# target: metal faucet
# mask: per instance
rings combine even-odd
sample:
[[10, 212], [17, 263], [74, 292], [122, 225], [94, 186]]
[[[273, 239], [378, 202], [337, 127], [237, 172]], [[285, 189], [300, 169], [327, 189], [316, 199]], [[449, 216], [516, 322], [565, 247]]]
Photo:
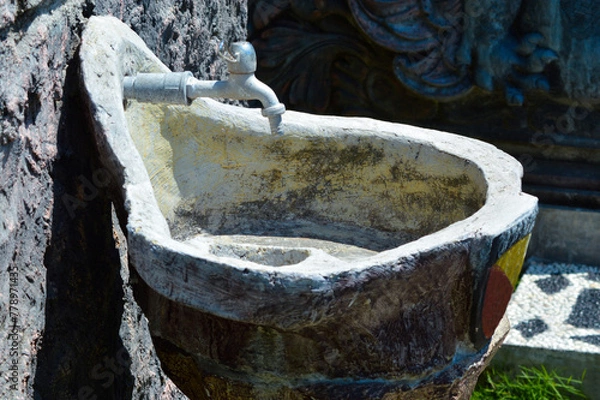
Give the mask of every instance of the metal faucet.
[[192, 100], [199, 97], [208, 97], [225, 98], [239, 100], [259, 100], [263, 106], [262, 115], [268, 118], [272, 134], [282, 134], [281, 123], [281, 116], [285, 111], [285, 106], [279, 102], [277, 97], [273, 90], [254, 76], [257, 67], [256, 54], [252, 45], [247, 42], [236, 42], [231, 45], [229, 53], [223, 53], [223, 45], [219, 45], [219, 55], [226, 60], [229, 73], [228, 79], [220, 81], [202, 81], [194, 78], [190, 71], [171, 73], [139, 73], [134, 77], [123, 77], [123, 98], [128, 99], [135, 99], [142, 102], [180, 104], [191, 104]]

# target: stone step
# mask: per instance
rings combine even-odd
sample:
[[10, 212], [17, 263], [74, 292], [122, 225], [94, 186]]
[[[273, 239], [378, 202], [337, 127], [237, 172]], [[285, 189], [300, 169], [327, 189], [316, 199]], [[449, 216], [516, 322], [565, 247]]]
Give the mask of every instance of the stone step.
[[545, 262], [533, 259], [527, 262], [524, 273], [508, 307], [507, 314], [511, 324], [511, 329], [502, 347], [494, 360], [494, 365], [508, 367], [545, 365], [547, 369], [554, 369], [563, 375], [580, 378], [585, 370], [584, 390], [591, 399], [600, 399], [600, 266]]

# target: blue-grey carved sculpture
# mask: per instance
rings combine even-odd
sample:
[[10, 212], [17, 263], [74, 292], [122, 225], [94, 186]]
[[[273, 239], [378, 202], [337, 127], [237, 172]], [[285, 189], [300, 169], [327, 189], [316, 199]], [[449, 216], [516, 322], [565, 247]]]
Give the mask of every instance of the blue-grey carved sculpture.
[[600, 0], [249, 0], [249, 34], [259, 56], [258, 77], [270, 85], [289, 109], [320, 113], [366, 116], [444, 129], [490, 141], [518, 158], [525, 165], [524, 187], [546, 203], [595, 208], [600, 207], [600, 116], [598, 109], [600, 94]]
[[[542, 32], [534, 31], [519, 34], [510, 32], [522, 5], [520, 0], [498, 1], [463, 0], [421, 1], [349, 0], [350, 9], [358, 24], [374, 41], [397, 54], [394, 59], [394, 71], [399, 80], [418, 93], [440, 99], [452, 98], [463, 94], [475, 84], [487, 90], [493, 90], [496, 84], [504, 85], [508, 102], [512, 104], [522, 104], [524, 89], [549, 89], [548, 79], [543, 73], [547, 64], [557, 59], [557, 55], [550, 47], [550, 43]], [[536, 9], [550, 10], [552, 3], [544, 0], [529, 3], [538, 3]]]
[[[285, 79], [291, 102], [305, 96], [319, 104], [327, 101], [327, 86], [332, 84], [331, 70], [334, 64], [350, 63], [344, 67], [356, 82], [361, 82], [360, 66], [353, 64], [363, 62], [366, 67], [370, 67], [369, 59], [385, 49], [397, 80], [406, 87], [422, 96], [443, 101], [458, 98], [474, 87], [490, 91], [501, 88], [509, 104], [521, 105], [529, 90], [552, 91], [554, 95], [588, 101], [595, 99], [599, 88], [592, 81], [597, 69], [595, 59], [600, 46], [599, 30], [593, 16], [599, 16], [600, 3], [593, 0], [314, 0], [253, 0], [251, 4], [251, 23], [258, 46], [263, 48], [263, 68], [277, 68], [280, 81]], [[369, 85], [370, 71], [364, 71], [362, 84]]]

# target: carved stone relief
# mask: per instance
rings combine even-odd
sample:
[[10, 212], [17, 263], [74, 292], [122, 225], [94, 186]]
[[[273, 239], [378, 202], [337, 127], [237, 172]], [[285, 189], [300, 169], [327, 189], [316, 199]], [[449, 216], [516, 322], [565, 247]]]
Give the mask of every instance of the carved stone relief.
[[525, 171], [524, 183], [545, 202], [600, 208], [600, 115], [597, 110], [600, 95], [600, 3], [590, 0], [249, 0], [249, 35], [259, 54], [258, 77], [271, 85], [288, 108], [317, 113], [367, 116], [448, 130], [490, 141], [514, 155], [523, 163]]

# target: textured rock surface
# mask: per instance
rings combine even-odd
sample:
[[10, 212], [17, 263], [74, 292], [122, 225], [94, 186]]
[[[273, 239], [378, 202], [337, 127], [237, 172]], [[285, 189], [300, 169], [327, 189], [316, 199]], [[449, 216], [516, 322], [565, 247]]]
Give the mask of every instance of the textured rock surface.
[[91, 139], [90, 126], [79, 92], [77, 51], [81, 31], [89, 15], [112, 14], [129, 23], [173, 70], [188, 68], [203, 76], [218, 77], [223, 70], [208, 43], [209, 38], [216, 35], [228, 40], [244, 38], [245, 3], [241, 1], [102, 1], [0, 1], [0, 192], [0, 388], [0, 399], [81, 399], [184, 398], [161, 371], [148, 332], [145, 318], [133, 300], [128, 284], [128, 274], [121, 262], [122, 239], [113, 232], [110, 201], [106, 189], [112, 177], [99, 165]]

